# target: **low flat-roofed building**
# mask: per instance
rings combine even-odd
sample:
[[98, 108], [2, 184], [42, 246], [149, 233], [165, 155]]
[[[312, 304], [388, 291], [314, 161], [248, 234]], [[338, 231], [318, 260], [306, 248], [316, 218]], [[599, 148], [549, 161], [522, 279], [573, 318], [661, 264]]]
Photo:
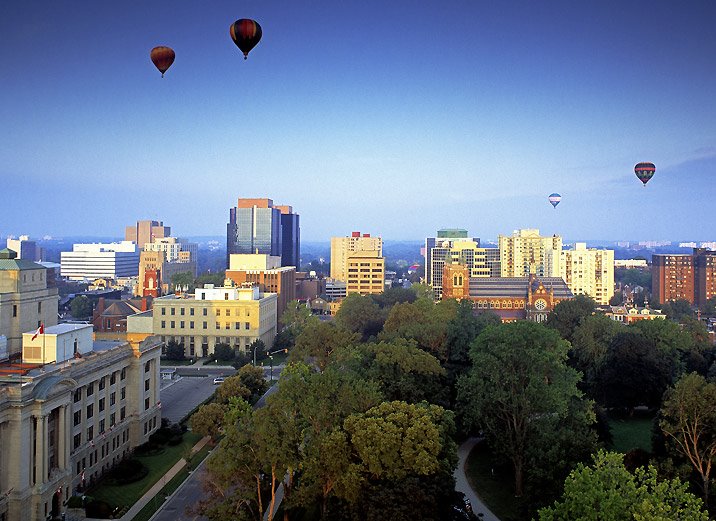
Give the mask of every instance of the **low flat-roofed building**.
[[619, 306], [609, 306], [601, 309], [607, 317], [613, 320], [627, 324], [643, 320], [666, 319], [666, 315], [659, 310], [656, 310], [645, 307]]
[[[64, 325], [51, 326], [32, 340], [33, 333], [24, 334], [23, 352], [26, 356], [22, 362], [0, 362], [0, 520], [37, 521], [60, 515], [63, 503], [73, 494], [83, 490], [148, 439], [161, 424], [159, 372], [160, 340], [152, 337], [141, 343], [110, 341], [92, 341], [91, 324]], [[54, 363], [33, 363], [39, 359], [54, 359]]]

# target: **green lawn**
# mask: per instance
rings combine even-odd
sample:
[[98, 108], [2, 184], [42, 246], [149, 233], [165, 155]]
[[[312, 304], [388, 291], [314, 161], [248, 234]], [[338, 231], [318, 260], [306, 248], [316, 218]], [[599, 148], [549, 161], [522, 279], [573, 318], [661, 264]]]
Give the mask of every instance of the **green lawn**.
[[651, 432], [654, 416], [652, 413], [637, 411], [630, 417], [609, 418], [609, 422], [613, 439], [610, 449], [620, 452], [625, 453], [634, 448], [640, 448], [651, 453]]
[[471, 485], [481, 499], [501, 521], [520, 520], [520, 500], [514, 497], [514, 475], [510, 467], [493, 467], [491, 455], [484, 444], [478, 443], [468, 457], [466, 464], [466, 474]]
[[[148, 521], [163, 503], [165, 498], [172, 494], [189, 476], [189, 471], [185, 467], [171, 479], [154, 499], [148, 502], [142, 510], [134, 517], [133, 521]], [[206, 456], [211, 448], [210, 444], [207, 444], [191, 458], [191, 468], [195, 469]]]
[[165, 446], [164, 451], [160, 454], [148, 456], [136, 456], [149, 470], [148, 476], [134, 483], [123, 485], [106, 485], [100, 484], [86, 493], [97, 499], [105, 501], [113, 507], [128, 507], [132, 505], [158, 481], [182, 456], [188, 447], [192, 447], [201, 439], [200, 435], [188, 431], [184, 435], [182, 444], [174, 446]]

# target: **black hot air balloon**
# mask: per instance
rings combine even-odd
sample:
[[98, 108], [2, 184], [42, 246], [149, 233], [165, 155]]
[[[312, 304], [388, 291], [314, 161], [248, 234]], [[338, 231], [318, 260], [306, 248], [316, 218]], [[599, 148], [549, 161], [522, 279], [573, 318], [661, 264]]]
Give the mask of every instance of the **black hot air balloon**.
[[230, 26], [230, 35], [232, 39], [237, 46], [244, 54], [244, 59], [247, 59], [249, 53], [259, 42], [262, 36], [262, 31], [261, 27], [256, 21], [249, 19], [239, 19]]
[[161, 73], [163, 78], [165, 72], [166, 72], [175, 60], [175, 54], [174, 50], [166, 46], [157, 46], [152, 49], [150, 53], [150, 59]]
[[640, 162], [634, 166], [634, 171], [639, 180], [642, 182], [644, 187], [645, 187], [647, 183], [654, 175], [656, 168], [654, 164], [650, 162]]

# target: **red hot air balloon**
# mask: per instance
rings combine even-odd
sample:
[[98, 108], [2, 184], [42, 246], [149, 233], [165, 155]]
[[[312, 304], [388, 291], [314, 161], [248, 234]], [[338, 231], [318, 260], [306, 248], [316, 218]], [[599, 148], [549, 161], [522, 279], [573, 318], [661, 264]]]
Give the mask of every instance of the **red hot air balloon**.
[[175, 54], [174, 50], [166, 46], [157, 46], [152, 49], [150, 53], [150, 59], [161, 73], [163, 78], [165, 72], [166, 72], [175, 60]]
[[654, 164], [650, 162], [640, 162], [634, 166], [634, 171], [636, 175], [643, 184], [645, 188], [647, 183], [654, 175], [656, 169]]
[[247, 59], [249, 53], [259, 42], [262, 36], [262, 31], [261, 27], [256, 21], [249, 19], [239, 19], [230, 26], [230, 35], [232, 39], [237, 46], [244, 54], [244, 59]]

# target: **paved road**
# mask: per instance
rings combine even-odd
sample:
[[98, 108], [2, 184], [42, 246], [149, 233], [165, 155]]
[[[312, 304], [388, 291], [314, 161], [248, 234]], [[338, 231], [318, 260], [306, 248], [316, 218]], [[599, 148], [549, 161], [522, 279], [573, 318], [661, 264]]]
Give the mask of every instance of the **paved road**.
[[458, 447], [458, 452], [459, 462], [454, 474], [456, 481], [456, 490], [464, 493], [471, 503], [473, 508], [473, 512], [483, 521], [500, 521], [481, 500], [469, 484], [465, 472], [465, 464], [468, 456], [473, 448], [480, 440], [479, 438], [470, 438]]
[[213, 375], [201, 377], [183, 377], [175, 381], [167, 387], [161, 389], [160, 395], [162, 410], [162, 417], [167, 419], [175, 423], [180, 421], [191, 411], [215, 392], [216, 387], [213, 383]]

